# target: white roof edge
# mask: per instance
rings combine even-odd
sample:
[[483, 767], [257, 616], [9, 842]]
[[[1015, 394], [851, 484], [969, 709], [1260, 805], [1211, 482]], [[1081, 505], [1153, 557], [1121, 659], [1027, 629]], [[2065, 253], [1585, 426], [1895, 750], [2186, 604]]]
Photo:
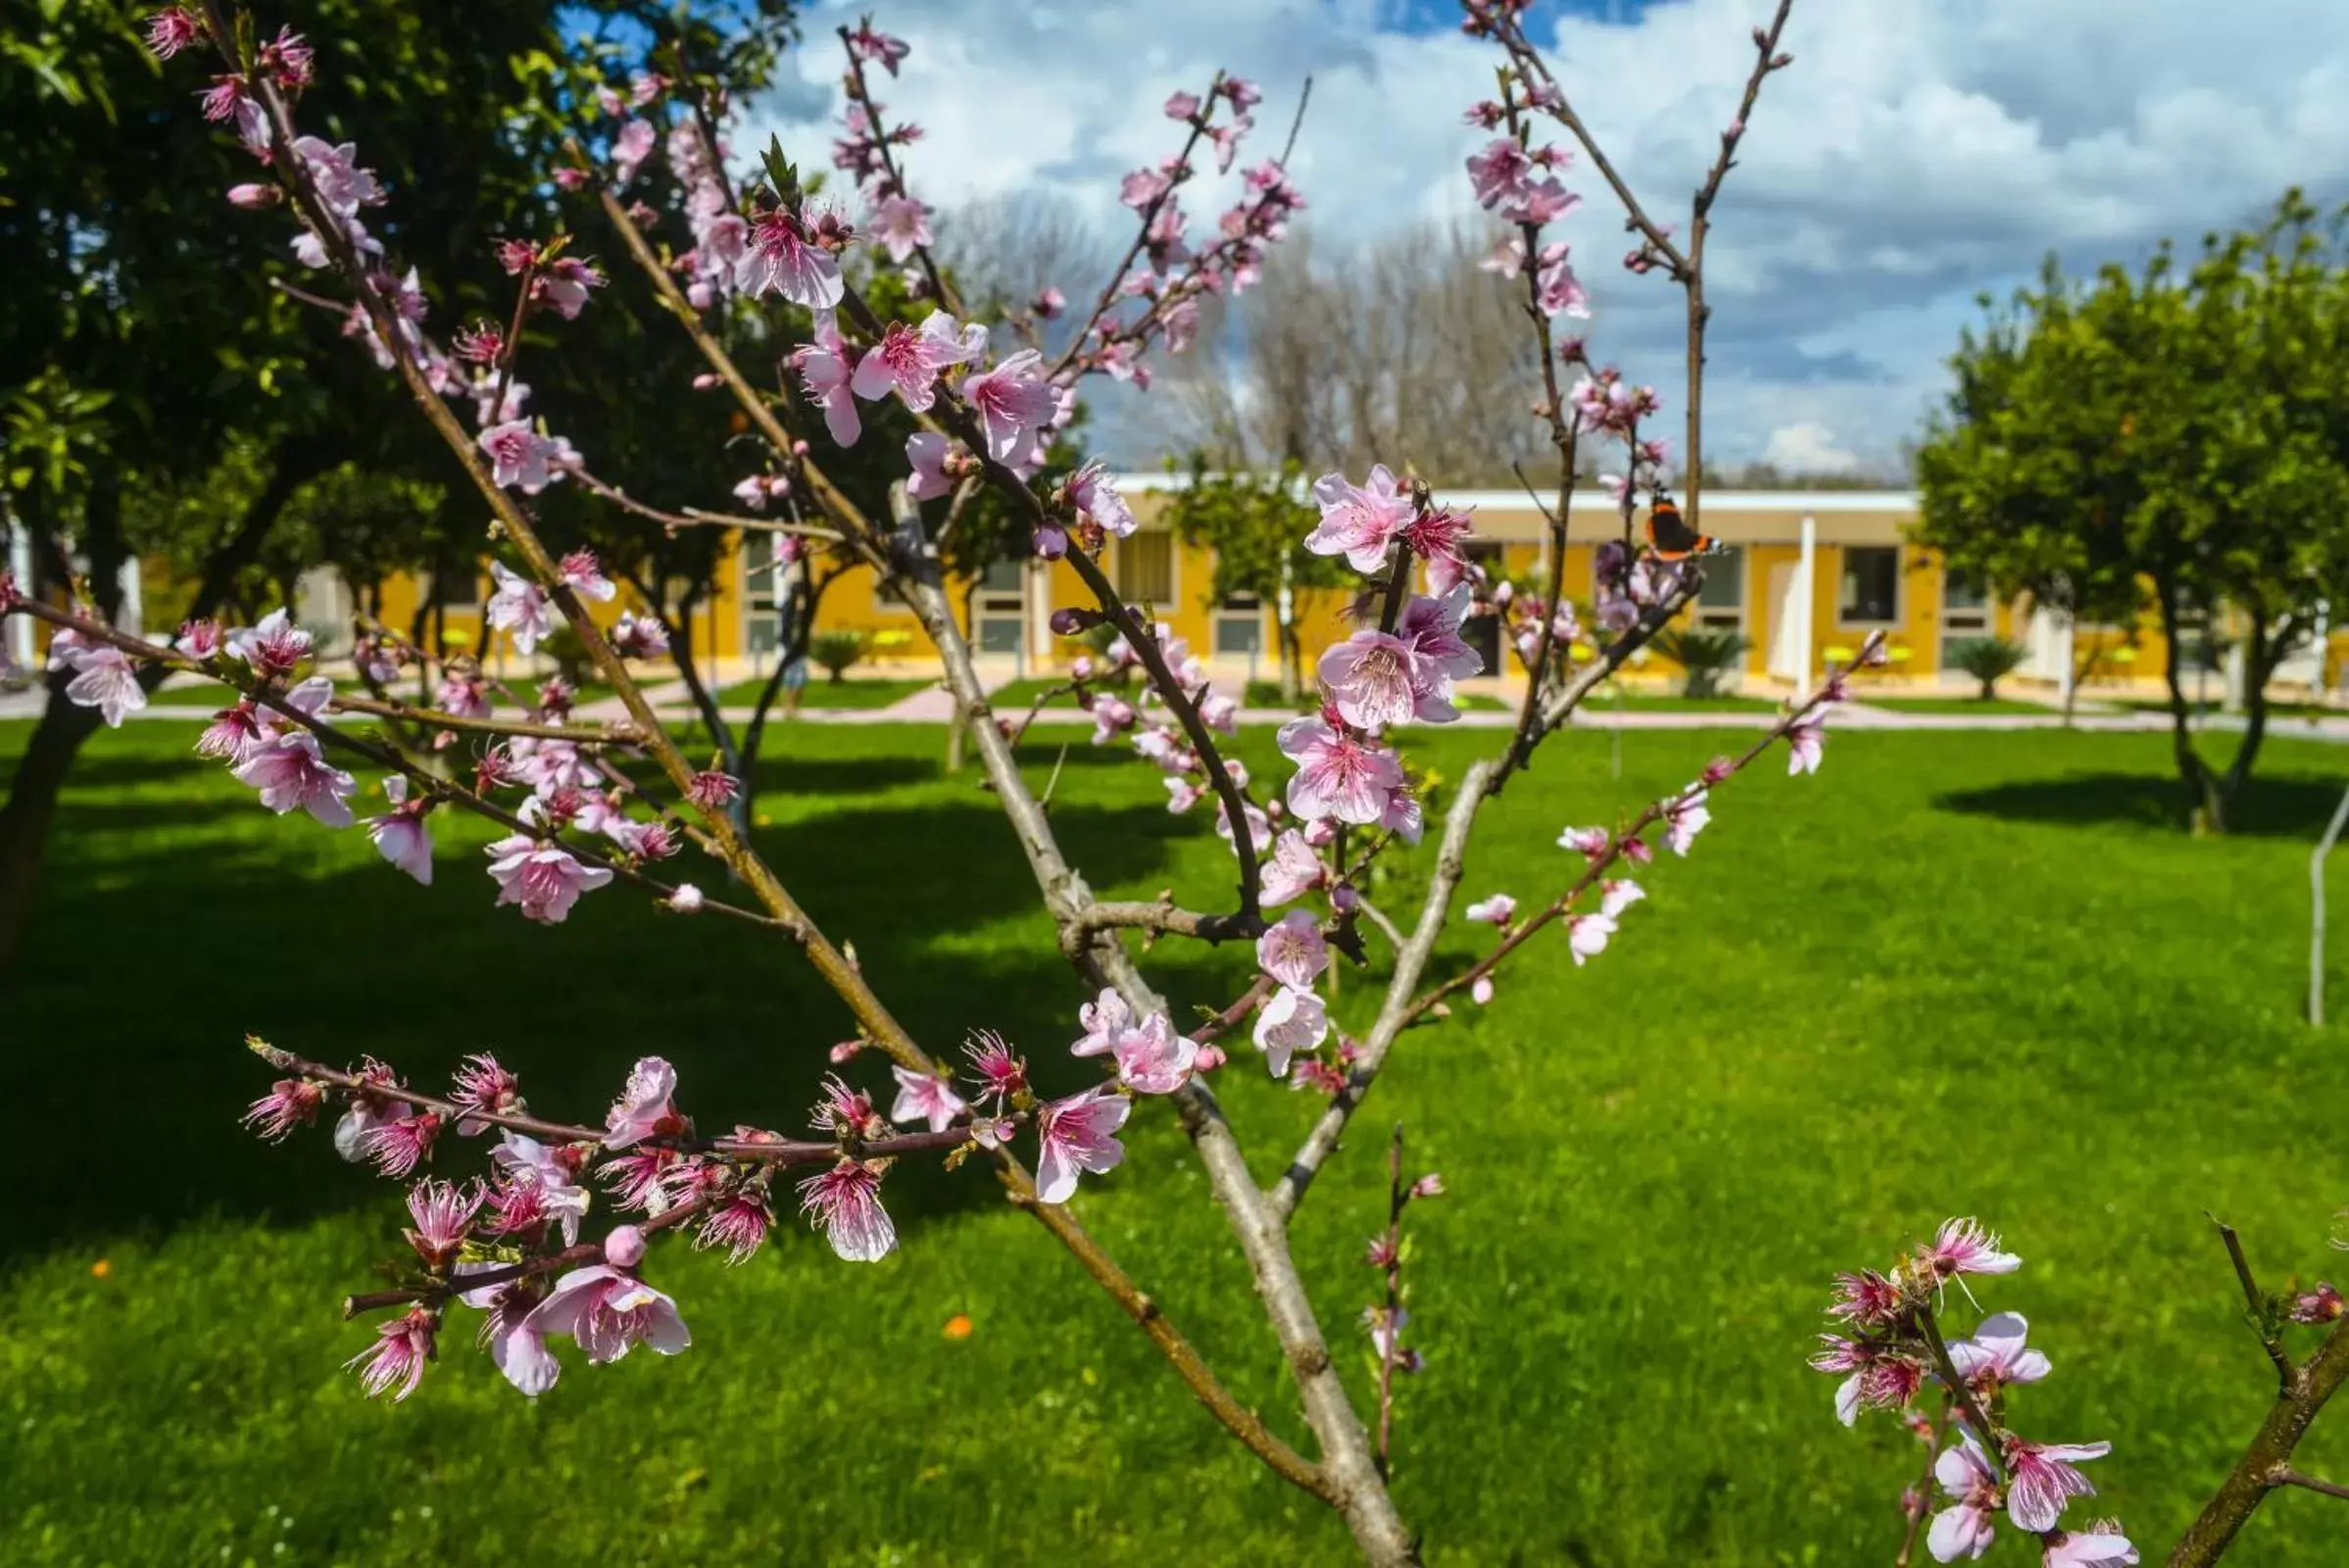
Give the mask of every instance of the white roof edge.
[[[1700, 495], [1700, 508], [1728, 513], [1750, 512], [1916, 512], [1920, 501], [1916, 490], [1769, 491], [1711, 489]], [[1445, 506], [1498, 511], [1535, 510], [1529, 496], [1520, 489], [1437, 490], [1437, 499]], [[1192, 481], [1188, 472], [1151, 471], [1109, 475], [1121, 491], [1139, 494], [1165, 493], [1187, 489]], [[1594, 486], [1579, 488], [1572, 501], [1575, 512], [1616, 512], [1619, 505]]]

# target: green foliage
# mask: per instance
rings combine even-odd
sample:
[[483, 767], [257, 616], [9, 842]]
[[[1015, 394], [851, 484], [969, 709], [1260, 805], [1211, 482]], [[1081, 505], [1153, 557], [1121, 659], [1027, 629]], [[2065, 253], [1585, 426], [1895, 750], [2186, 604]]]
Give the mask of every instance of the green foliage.
[[1751, 645], [1746, 638], [1736, 632], [1671, 626], [1658, 633], [1650, 644], [1659, 655], [1681, 665], [1684, 672], [1683, 696], [1695, 700], [1716, 696], [1722, 678], [1737, 669], [1740, 658]]
[[866, 649], [866, 639], [862, 633], [849, 629], [816, 634], [809, 639], [808, 658], [827, 671], [830, 681], [837, 682], [845, 680], [848, 671], [863, 659]]
[[[681, 1103], [705, 1129], [792, 1117], [830, 1066], [839, 1004], [768, 930], [665, 917], [615, 884], [552, 932], [493, 906], [479, 850], [498, 829], [437, 812], [438, 885], [419, 889], [382, 864], [363, 835], [269, 815], [220, 768], [186, 756], [194, 721], [103, 733], [62, 806], [49, 903], [10, 995], [6, 1126], [20, 1193], [0, 1291], [0, 1560], [29, 1568], [175, 1563], [1027, 1563], [1080, 1557], [1089, 1565], [1359, 1562], [1337, 1520], [1263, 1472], [1192, 1399], [1136, 1329], [979, 1167], [901, 1160], [884, 1187], [903, 1247], [881, 1264], [844, 1265], [795, 1219], [744, 1266], [664, 1243], [646, 1273], [680, 1301], [693, 1348], [588, 1369], [565, 1344], [563, 1381], [535, 1403], [503, 1385], [456, 1309], [421, 1392], [398, 1407], [363, 1399], [339, 1365], [372, 1338], [334, 1307], [404, 1248], [397, 1186], [334, 1157], [324, 1124], [268, 1148], [234, 1122], [269, 1076], [236, 1043], [247, 1029], [338, 1061], [372, 1053], [436, 1085], [464, 1052], [494, 1048], [543, 1115], [595, 1117], [648, 1048], [678, 1064]], [[2304, 945], [2229, 940], [2306, 879], [2306, 848], [2340, 793], [2337, 748], [2283, 742], [2237, 840], [2190, 846], [2169, 831], [2158, 735], [1862, 733], [1836, 733], [1820, 778], [1791, 779], [1770, 759], [1721, 790], [1693, 858], [1654, 866], [1613, 948], [1578, 970], [1551, 935], [1505, 972], [1495, 1001], [1411, 1035], [1371, 1108], [1408, 1121], [1412, 1168], [1442, 1170], [1451, 1196], [1411, 1207], [1413, 1333], [1429, 1368], [1397, 1391], [1397, 1498], [1432, 1563], [1799, 1568], [1890, 1562], [1922, 1449], [1886, 1417], [1839, 1427], [1828, 1380], [1804, 1366], [1835, 1271], [1884, 1262], [1952, 1212], [1981, 1213], [2028, 1262], [1975, 1294], [2026, 1316], [2056, 1376], [2012, 1396], [2026, 1431], [2114, 1442], [2080, 1515], [2118, 1514], [2155, 1563], [2274, 1402], [2205, 1207], [2240, 1226], [2265, 1283], [2320, 1276], [2348, 1169], [2349, 1054], [2300, 1021]], [[761, 776], [759, 843], [920, 1039], [947, 1056], [970, 1027], [1002, 1028], [1059, 1094], [1095, 1070], [1057, 1051], [1087, 991], [1041, 935], [1033, 879], [990, 802], [938, 770], [935, 727], [784, 725]], [[1277, 1432], [1308, 1442], [1246, 1272], [1169, 1107], [1146, 1100], [1126, 1126], [1127, 1161], [1080, 1192], [1078, 1214]], [[1561, 822], [1609, 821], [1686, 781], [1750, 730], [1627, 734], [1620, 784], [1601, 745], [1560, 746], [1486, 811], [1467, 893], [1547, 897], [1580, 869], [1553, 842]], [[1199, 818], [1169, 819], [1155, 771], [1077, 741], [1055, 794], [1054, 823], [1101, 895], [1209, 907], [1230, 890], [1231, 854]], [[1386, 1202], [1380, 1138], [1333, 1160], [1295, 1230], [1299, 1261], [1358, 1398], [1363, 1237]], [[1325, 1102], [1271, 1079], [1249, 1054], [1216, 1085], [1231, 1120], [1270, 1173]], [[1160, 942], [1146, 960], [1179, 1019], [1228, 1003], [1253, 978], [1253, 953]], [[2245, 1564], [2324, 1564], [2339, 1557], [2337, 1503], [2277, 1495], [2240, 1542]], [[1496, 737], [1455, 730], [1411, 741], [1414, 758], [1454, 780]], [[202, 911], [122, 972], [129, 910]], [[2311, 1474], [2349, 1474], [2349, 1420], [2319, 1420], [2299, 1459]], [[92, 1157], [90, 1033], [104, 1029], [104, 1146], [138, 1157]], [[1453, 921], [1433, 962], [1455, 974], [1492, 937]], [[1077, 732], [1063, 726], [1020, 748], [1037, 781]], [[1349, 974], [1334, 1009], [1357, 1033], [1377, 995]], [[443, 1137], [436, 1174], [468, 1174], [485, 1142]], [[1395, 910], [1436, 858], [1433, 842], [1401, 856]], [[1280, 777], [1267, 725], [1239, 748], [1258, 777]], [[268, 951], [329, 956], [229, 984]], [[430, 985], [391, 930], [431, 930]], [[839, 1069], [862, 1089], [890, 1087], [871, 1053]], [[26, 730], [0, 724], [0, 773]], [[2036, 1562], [2011, 1540], [1985, 1562]]]
[[1959, 669], [1971, 675], [1981, 683], [1980, 699], [1984, 702], [1996, 701], [1996, 682], [2021, 667], [2028, 658], [2028, 650], [2018, 642], [1993, 636], [1962, 640], [1950, 649], [1951, 662]]
[[1967, 332], [1952, 363], [1958, 384], [1916, 456], [1923, 496], [1917, 538], [2003, 593], [2028, 592], [2087, 621], [2133, 622], [2147, 583], [2173, 655], [2166, 674], [2176, 688], [2195, 621], [2230, 615], [2242, 621], [2251, 721], [2225, 776], [2198, 759], [2191, 736], [2178, 731], [2179, 768], [2212, 826], [2250, 770], [2264, 734], [2264, 685], [2275, 667], [2349, 591], [2349, 385], [2337, 368], [2349, 356], [2349, 267], [2344, 267], [2343, 213], [2326, 220], [2293, 191], [2260, 229], [2206, 238], [2200, 260], [2182, 268], [2166, 246], [2137, 277], [2109, 265], [2089, 284], [2067, 281], [2051, 258], [2036, 289], [2020, 291], [1980, 336]]

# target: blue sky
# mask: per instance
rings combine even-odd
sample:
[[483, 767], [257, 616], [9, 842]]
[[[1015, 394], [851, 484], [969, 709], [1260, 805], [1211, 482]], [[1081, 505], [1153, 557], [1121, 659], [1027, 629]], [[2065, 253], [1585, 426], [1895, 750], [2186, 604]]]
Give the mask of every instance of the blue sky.
[[[1871, 468], [1888, 462], [1944, 385], [1943, 363], [1981, 291], [2005, 292], [2053, 249], [2079, 270], [2256, 218], [2290, 183], [2349, 199], [2349, 5], [2342, 0], [2238, 0], [2224, 12], [2161, 0], [1797, 0], [1786, 41], [1797, 66], [1772, 81], [1716, 218], [1712, 290], [1716, 305], [1708, 417], [1715, 459]], [[821, 165], [839, 99], [830, 25], [866, 8], [916, 50], [886, 101], [930, 129], [909, 160], [918, 193], [938, 207], [1040, 187], [1110, 222], [1118, 174], [1170, 149], [1159, 101], [1223, 65], [1263, 82], [1270, 125], [1309, 73], [1317, 86], [1293, 172], [1312, 202], [1316, 235], [1335, 245], [1420, 220], [1473, 216], [1459, 163], [1478, 142], [1459, 110], [1489, 89], [1493, 51], [1458, 34], [1453, 7], [1431, 0], [866, 0], [810, 9], [807, 53], [753, 120]], [[1528, 25], [1586, 117], [1653, 207], [1684, 208], [1751, 61], [1750, 31], [1772, 0], [1545, 0]], [[1594, 299], [1593, 345], [1677, 403], [1678, 302], [1671, 288], [1622, 273], [1621, 211], [1587, 170], [1568, 176], [1587, 204], [1565, 229]], [[1127, 437], [1147, 458], [1148, 420]]]

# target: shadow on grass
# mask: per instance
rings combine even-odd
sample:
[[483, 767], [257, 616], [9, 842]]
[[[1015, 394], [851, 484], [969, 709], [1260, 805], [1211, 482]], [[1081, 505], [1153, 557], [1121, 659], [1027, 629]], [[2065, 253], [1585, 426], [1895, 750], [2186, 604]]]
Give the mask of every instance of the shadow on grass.
[[[238, 1126], [237, 1116], [272, 1076], [239, 1047], [247, 1031], [330, 1063], [377, 1055], [421, 1087], [443, 1088], [464, 1054], [489, 1050], [519, 1075], [534, 1111], [594, 1125], [639, 1054], [669, 1055], [683, 1070], [679, 1106], [721, 1133], [740, 1119], [800, 1135], [836, 1043], [856, 1034], [848, 1010], [785, 941], [735, 921], [664, 919], [621, 887], [584, 898], [559, 932], [544, 930], [494, 905], [474, 837], [449, 834], [428, 890], [354, 855], [348, 840], [149, 791], [127, 804], [77, 802], [7, 1007], [20, 1019], [47, 1020], [0, 1053], [0, 1133], [21, 1155], [21, 1218], [0, 1242], [0, 1269], [85, 1238], [167, 1230], [208, 1213], [293, 1225], [357, 1206], [382, 1209], [387, 1243], [396, 1241], [394, 1185], [336, 1158], [324, 1124], [270, 1149]], [[895, 781], [935, 779], [927, 760], [887, 757], [790, 759], [773, 771], [780, 786], [842, 792], [821, 810], [756, 831], [759, 847], [834, 941], [853, 943], [860, 965], [916, 1041], [952, 1060], [972, 1029], [997, 1029], [1029, 1055], [1042, 1093], [1071, 1093], [1099, 1071], [1066, 1055], [1083, 988], [1056, 955], [1023, 857], [990, 796], [937, 802], [934, 789], [871, 800]], [[1159, 876], [1194, 824], [1150, 805], [1072, 805], [1053, 812], [1067, 848], [1104, 885]], [[902, 1226], [998, 1200], [992, 1184], [907, 1160], [890, 1177], [889, 1205]], [[1186, 1002], [1225, 1000], [1245, 983], [1238, 950], [1164, 968], [1161, 981]], [[110, 848], [140, 825], [136, 907], [126, 907]], [[886, 1107], [893, 1092], [884, 1057], [869, 1052], [842, 1070]], [[446, 1138], [436, 1168], [460, 1179], [481, 1169], [481, 1145]], [[713, 897], [741, 898], [706, 867], [700, 878]], [[95, 767], [150, 771], [144, 760], [99, 759]], [[288, 872], [311, 846], [333, 862]]]
[[[1940, 809], [2042, 823], [2087, 825], [2123, 825], [2181, 833], [2188, 821], [2185, 789], [2174, 778], [2106, 772], [2037, 780], [2026, 780], [1936, 796], [1933, 804]], [[2255, 775], [2228, 808], [2228, 829], [2233, 835], [2312, 839], [2319, 835], [2341, 799], [2342, 783], [2303, 777], [2262, 778]]]

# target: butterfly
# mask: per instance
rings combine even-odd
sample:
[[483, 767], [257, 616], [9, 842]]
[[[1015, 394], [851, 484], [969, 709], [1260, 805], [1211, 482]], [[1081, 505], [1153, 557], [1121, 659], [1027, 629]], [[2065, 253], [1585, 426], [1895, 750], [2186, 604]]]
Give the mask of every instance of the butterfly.
[[1728, 548], [1713, 536], [1698, 533], [1687, 523], [1677, 505], [1668, 494], [1659, 489], [1653, 495], [1647, 524], [1648, 538], [1655, 557], [1662, 562], [1675, 563], [1696, 557], [1726, 554]]

